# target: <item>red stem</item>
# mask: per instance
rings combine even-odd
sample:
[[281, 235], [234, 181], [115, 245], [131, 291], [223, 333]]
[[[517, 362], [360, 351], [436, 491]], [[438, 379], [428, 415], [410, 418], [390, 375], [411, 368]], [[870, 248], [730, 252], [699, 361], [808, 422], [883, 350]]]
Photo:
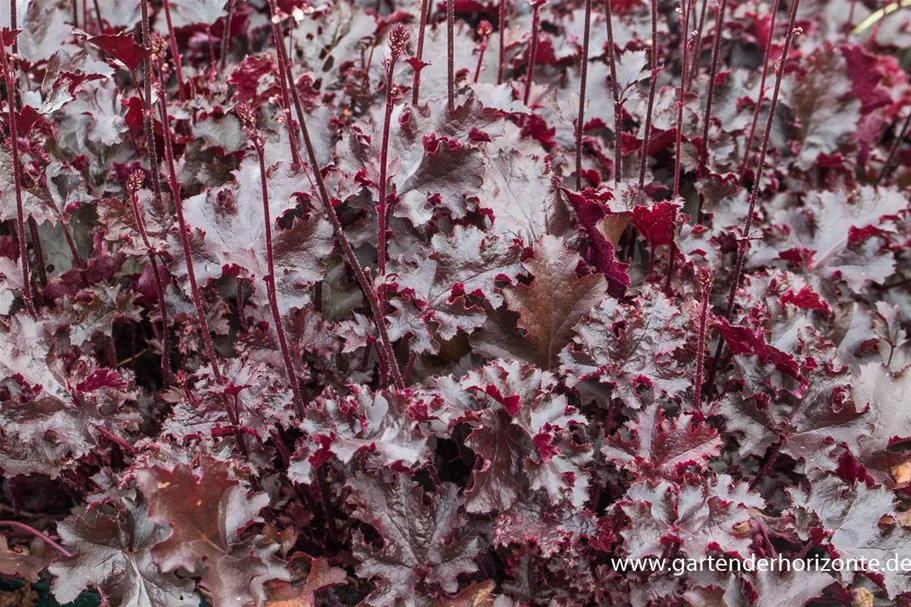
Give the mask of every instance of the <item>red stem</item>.
[[272, 26], [274, 43], [277, 50], [276, 54], [279, 72], [278, 77], [280, 88], [283, 111], [285, 115], [286, 127], [288, 131], [290, 149], [293, 162], [298, 166], [303, 166], [298, 147], [298, 141], [295, 135], [293, 125], [293, 120], [291, 112], [291, 105], [289, 96], [288, 85], [282, 74], [285, 72], [285, 60], [282, 42], [283, 37], [280, 24], [273, 21]]
[[[219, 367], [206, 316], [206, 311], [203, 306], [190, 252], [189, 227], [184, 218], [179, 184], [173, 154], [166, 97], [162, 91], [158, 99], [164, 133], [164, 149], [169, 172], [168, 177], [178, 221], [178, 229], [192, 297], [199, 324], [201, 336], [214, 379], [218, 385], [224, 385], [224, 378]], [[235, 439], [242, 453], [247, 457], [247, 450], [238, 415], [230, 406], [225, 395], [223, 393], [219, 399], [234, 427]]]
[[126, 453], [130, 455], [135, 455], [137, 452], [136, 448], [131, 445], [100, 424], [91, 424], [99, 433], [103, 437], [121, 448]]
[[164, 381], [167, 386], [171, 373], [169, 355], [170, 351], [169, 340], [169, 322], [166, 307], [164, 286], [162, 282], [156, 257], [150, 243], [135, 193], [131, 193], [129, 197], [132, 209], [140, 235], [148, 251], [148, 255], [155, 279], [157, 297], [162, 320], [162, 351], [161, 364]]
[[720, 57], [720, 48], [725, 15], [726, 10], [727, 0], [721, 0], [716, 20], [713, 44], [712, 58], [710, 69], [706, 105], [700, 154], [700, 160], [698, 173], [701, 175], [703, 173], [707, 163], [708, 141], [708, 135], [711, 122], [711, 116], [716, 76]]
[[488, 38], [485, 36], [479, 48], [479, 53], [478, 60], [474, 74], [473, 79], [473, 83], [477, 83], [480, 75], [484, 57], [488, 46]]
[[70, 559], [73, 555], [57, 542], [52, 539], [47, 535], [28, 525], [17, 521], [2, 520], [0, 523], [0, 527], [6, 527], [15, 529], [26, 532], [40, 539], [53, 548], [63, 556]]
[[640, 160], [638, 184], [640, 191], [644, 184], [651, 133], [651, 129], [652, 117], [658, 70], [657, 63], [658, 52], [657, 35], [657, 0], [651, 0], [651, 34], [652, 38], [651, 43], [651, 75], [647, 108], [646, 119], [644, 127], [643, 142], [640, 156]]
[[710, 271], [702, 267], [699, 277], [701, 290], [701, 299], [700, 318], [698, 334], [696, 366], [696, 371], [694, 389], [693, 411], [698, 413], [701, 409], [701, 399], [704, 367], [705, 347], [705, 339], [707, 326], [708, 310], [712, 285], [712, 276]]
[[693, 47], [695, 52], [695, 56], [693, 60], [688, 78], [688, 89], [692, 84], [692, 80], [694, 79], [699, 67], [700, 61], [702, 42], [702, 36], [708, 3], [709, 0], [703, 0], [699, 21], [697, 28]]
[[497, 84], [501, 84], [503, 80], [503, 76], [505, 65], [506, 52], [505, 43], [506, 15], [506, 0], [500, 0], [498, 12], [499, 45], [498, 54], [498, 65]]
[[[677, 128], [675, 146], [675, 158], [673, 196], [676, 200], [680, 196], [681, 156], [684, 102], [686, 90], [686, 79], [688, 60], [688, 34], [689, 16], [693, 7], [688, 0], [682, 0], [681, 22], [681, 73], [677, 104]], [[669, 261], [665, 283], [665, 291], [669, 294], [676, 258], [676, 243], [672, 237]], [[675, 209], [673, 221], [676, 222], [676, 211]]]
[[911, 125], [911, 112], [909, 112], [899, 134], [896, 138], [890, 150], [889, 154], [874, 183], [874, 185], [878, 186], [883, 178], [887, 175], [891, 168], [892, 163], [906, 136]]
[[448, 76], [447, 97], [447, 107], [451, 113], [455, 107], [455, 97], [454, 42], [454, 0], [447, 0], [447, 72]]
[[295, 406], [301, 419], [305, 417], [305, 409], [303, 400], [293, 364], [293, 359], [291, 355], [283, 325], [277, 299], [277, 292], [275, 282], [275, 272], [272, 236], [272, 222], [270, 213], [266, 171], [264, 154], [261, 142], [254, 139], [254, 145], [260, 167], [261, 184], [264, 218], [267, 266], [269, 274], [265, 277], [272, 315], [282, 355], [291, 387]]
[[678, 198], [680, 194], [681, 162], [681, 155], [683, 120], [684, 101], [686, 90], [686, 78], [688, 62], [688, 35], [689, 15], [691, 7], [687, 6], [689, 0], [682, 0], [681, 5], [683, 6], [681, 18], [681, 49], [682, 59], [681, 75], [677, 103], [677, 129], [675, 143], [675, 161], [674, 174], [673, 197]]
[[298, 91], [293, 85], [293, 77], [289, 66], [286, 61], [286, 76], [289, 80], [291, 93], [309, 162], [311, 166], [323, 206], [348, 263], [352, 270], [368, 302], [380, 338], [381, 346], [377, 349], [380, 358], [392, 372], [395, 385], [401, 389], [405, 387], [388, 334], [377, 294], [368, 280], [349, 242], [336, 212], [321, 172], [317, 156], [309, 134]]
[[8, 121], [10, 132], [10, 144], [13, 164], [14, 184], [17, 208], [17, 235], [19, 247], [20, 261], [22, 265], [23, 283], [23, 297], [27, 310], [33, 318], [37, 317], [36, 311], [32, 297], [31, 286], [29, 275], [29, 263], [25, 231], [25, 213], [22, 199], [21, 176], [21, 170], [18, 146], [18, 134], [17, 119], [15, 109], [15, 86], [11, 73], [5, 45], [0, 41], [0, 57], [6, 83], [7, 93]]
[[190, 250], [189, 229], [183, 213], [182, 202], [172, 147], [170, 126], [165, 95], [160, 94], [159, 105], [164, 132], [164, 150], [169, 173], [168, 180], [174, 202], [178, 223], [180, 240], [187, 271], [191, 294], [200, 327], [200, 331], [207, 357], [215, 378], [220, 384], [223, 379], [209, 331], [205, 308], [200, 295]]
[[523, 98], [523, 103], [527, 106], [529, 102], [535, 67], [538, 45], [538, 36], [540, 25], [540, 5], [535, 3], [533, 7], [533, 13], [531, 37], [531, 45], [529, 51], [529, 59], [525, 82]]
[[619, 183], [622, 175], [621, 123], [621, 109], [619, 83], [617, 80], [616, 63], [616, 51], [614, 42], [612, 22], [612, 13], [611, 0], [605, 0], [606, 21], [607, 25], [608, 60], [610, 64], [611, 86], [614, 105], [614, 118], [615, 130], [614, 153], [615, 157], [614, 178], [615, 183]]
[[393, 80], [397, 54], [393, 52], [386, 64], [386, 94], [380, 165], [379, 199], [377, 207], [378, 223], [378, 273], [381, 280], [385, 276], [386, 268], [387, 208], [386, 200], [387, 192], [388, 151], [391, 117], [394, 106], [394, 87]]
[[404, 379], [406, 382], [410, 380], [413, 369], [416, 359], [416, 351], [411, 351], [405, 368], [404, 375]]
[[784, 442], [785, 438], [781, 437], [779, 441], [774, 445], [764, 465], [752, 480], [749, 485], [750, 489], [754, 489], [759, 482], [771, 469], [776, 461]]
[[[42, 289], [47, 286], [47, 278], [46, 267], [37, 223], [31, 215], [28, 219], [29, 231], [31, 238], [34, 251], [38, 276], [38, 283]], [[39, 298], [38, 304], [40, 305], [40, 295], [36, 294]]]
[[225, 68], [230, 45], [230, 35], [231, 25], [235, 0], [229, 0], [225, 20], [222, 39], [220, 62], [221, 68]]
[[[17, 30], [17, 0], [9, 0], [10, 10], [9, 8], [10, 16], [10, 26], [11, 30]], [[18, 55], [18, 40], [16, 37], [13, 41], [13, 45], [12, 47], [13, 53]]]
[[590, 37], [591, 8], [592, 4], [591, 0], [585, 0], [584, 26], [582, 56], [580, 62], [580, 95], [578, 113], [578, 117], [576, 127], [575, 155], [576, 165], [576, 190], [582, 190], [582, 145], [584, 126], [584, 113], [586, 97], [587, 71]]
[[848, 16], [847, 21], [844, 27], [845, 33], [845, 39], [847, 40], [853, 28], [853, 24], [857, 0], [851, 0], [851, 2]]
[[98, 0], [93, 0], [97, 23], [98, 29], [98, 34], [104, 34], [103, 23], [100, 7]]
[[[799, 4], [799, 0], [794, 0], [790, 13], [788, 26], [782, 52], [776, 72], [777, 76], [761, 145], [759, 160], [753, 185], [749, 198], [748, 211], [745, 218], [742, 236], [738, 244], [736, 263], [725, 311], [725, 319], [730, 320], [732, 316], [737, 290], [742, 272], [754, 212], [765, 164], [765, 159], [777, 106], [781, 83], [784, 75], [784, 69], [794, 31], [794, 25]], [[721, 336], [717, 345], [708, 383], [713, 381], [724, 345], [724, 338]]]
[[[62, 232], [73, 257], [73, 263], [74, 267], [84, 267], [84, 265], [73, 238], [70, 228], [61, 211], [52, 197], [49, 197], [47, 201], [57, 216], [61, 218], [60, 224], [62, 228]], [[50, 191], [45, 175], [41, 174], [39, 177], [41, 183], [45, 190]]]
[[209, 57], [209, 83], [214, 82], [216, 74], [216, 65], [217, 65], [214, 48], [214, 44], [211, 29], [211, 25], [207, 25], [206, 29]]
[[[165, 294], [156, 259], [149, 240], [143, 217], [139, 209], [135, 194], [131, 194], [130, 198], [140, 235], [147, 249], [152, 269], [154, 273], [162, 322], [162, 366], [163, 380], [166, 386], [171, 375], [170, 366], [169, 324], [165, 301]], [[150, 166], [151, 179], [154, 193], [159, 204], [163, 201], [160, 182], [159, 168], [152, 119], [152, 80], [151, 59], [148, 55], [143, 62], [144, 93], [145, 97], [143, 101], [144, 127], [146, 139], [146, 151]], [[148, 7], [148, 0], [142, 0], [141, 4], [142, 16], [142, 36], [143, 45], [147, 51], [151, 51], [151, 42]]]
[[773, 0], [768, 39], [765, 46], [763, 68], [760, 81], [759, 90], [749, 132], [743, 152], [743, 158], [740, 170], [741, 178], [743, 178], [750, 155], [750, 151], [755, 134], [755, 130], [757, 125], [764, 95], [767, 76], [771, 55], [775, 22], [780, 0]]
[[[426, 26], [428, 15], [428, 0], [421, 0], [419, 32], [417, 45], [416, 58], [418, 62], [422, 61]], [[421, 69], [415, 69], [413, 77], [412, 96], [412, 105], [416, 106], [419, 100], [420, 78]]]
[[165, 15], [169, 38], [170, 48], [174, 60], [178, 89], [178, 93], [181, 100], [185, 102], [187, 98], [185, 83], [183, 78], [181, 56], [178, 48], [177, 41], [171, 18], [169, 0], [163, 0], [163, 8]]

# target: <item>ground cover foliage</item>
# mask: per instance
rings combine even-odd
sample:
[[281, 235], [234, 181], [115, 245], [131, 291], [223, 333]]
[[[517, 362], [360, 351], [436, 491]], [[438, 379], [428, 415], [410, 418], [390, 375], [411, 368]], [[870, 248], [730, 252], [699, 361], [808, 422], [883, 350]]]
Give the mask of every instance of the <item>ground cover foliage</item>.
[[911, 226], [907, 15], [901, 10], [878, 19], [879, 4], [855, 0], [497, 1], [342, 0], [311, 5], [303, 0], [25, 0], [3, 5], [0, 224], [0, 574], [48, 582], [61, 604], [92, 590], [114, 607], [214, 607], [620, 605], [904, 605], [911, 594], [911, 572], [623, 571], [616, 557], [817, 560], [911, 558], [911, 342]]

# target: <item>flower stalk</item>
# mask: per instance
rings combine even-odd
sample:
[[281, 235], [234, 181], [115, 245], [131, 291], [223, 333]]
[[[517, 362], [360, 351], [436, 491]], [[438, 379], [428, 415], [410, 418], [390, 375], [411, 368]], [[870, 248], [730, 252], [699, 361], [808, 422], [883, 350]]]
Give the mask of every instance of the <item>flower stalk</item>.
[[528, 65], [525, 81], [523, 98], [523, 102], [526, 106], [529, 104], [531, 88], [534, 78], [538, 46], [538, 39], [540, 27], [540, 9], [543, 4], [543, 0], [532, 0], [532, 8], [533, 12], [531, 36]]
[[750, 151], [754, 137], [764, 96], [768, 70], [771, 60], [771, 54], [775, 22], [780, 0], [773, 0], [773, 4], [771, 13], [768, 38], [765, 46], [763, 67], [761, 75], [758, 94], [752, 118], [749, 133], [743, 151], [743, 157], [740, 169], [741, 179], [745, 175], [747, 164], [750, 157]]
[[415, 58], [416, 62], [416, 66], [414, 70], [412, 90], [412, 105], [416, 106], [419, 101], [419, 92], [421, 80], [420, 76], [422, 61], [425, 36], [426, 24], [428, 17], [428, 6], [429, 0], [421, 0], [419, 20], [419, 30], [416, 54]]
[[698, 274], [700, 289], [701, 303], [700, 307], [695, 380], [694, 385], [693, 412], [701, 411], [701, 400], [703, 380], [705, 349], [705, 341], [710, 299], [713, 281], [713, 276], [709, 268], [701, 267]]
[[[154, 194], [159, 204], [163, 203], [159, 165], [153, 127], [152, 104], [152, 74], [151, 61], [152, 47], [149, 18], [148, 0], [141, 0], [142, 26], [142, 43], [148, 53], [143, 62], [143, 84], [144, 88], [143, 111], [144, 129], [146, 141], [146, 151]], [[134, 173], [132, 185], [128, 180], [128, 190], [137, 227], [148, 253], [154, 274], [162, 323], [162, 370], [164, 383], [167, 384], [171, 375], [170, 366], [169, 322], [166, 308], [164, 287], [162, 283], [156, 258], [148, 238], [143, 216], [140, 211], [136, 194], [142, 182], [141, 176]]]
[[171, 139], [170, 120], [168, 114], [165, 95], [161, 94], [159, 98], [159, 109], [164, 132], [164, 146], [166, 163], [168, 168], [168, 183], [171, 191], [177, 217], [179, 237], [187, 271], [191, 296], [198, 319], [200, 331], [207, 359], [212, 369], [212, 373], [218, 383], [222, 383], [223, 378], [209, 330], [205, 307], [203, 305], [192, 259], [189, 236], [190, 230], [183, 213], [182, 199], [180, 193], [180, 185], [178, 180]]
[[251, 108], [245, 104], [240, 104], [236, 110], [245, 131], [251, 141], [259, 163], [264, 222], [266, 257], [268, 273], [265, 278], [269, 302], [281, 353], [292, 392], [294, 405], [300, 418], [304, 419], [305, 409], [291, 354], [279, 309], [275, 277], [275, 269], [272, 233], [272, 222], [268, 186], [268, 178], [265, 162], [262, 136], [257, 129], [255, 117]]
[[[777, 106], [781, 85], [784, 75], [784, 70], [793, 36], [799, 33], [799, 28], [795, 28], [795, 22], [800, 0], [794, 0], [789, 17], [789, 21], [783, 46], [782, 52], [776, 72], [777, 76], [771, 100], [769, 112], [762, 138], [756, 174], [750, 194], [747, 213], [745, 218], [741, 237], [738, 242], [736, 262], [724, 314], [725, 319], [729, 321], [732, 317], [737, 291], [743, 268], [752, 225], [753, 216], [765, 166], [766, 155]], [[724, 338], [720, 337], [716, 350], [708, 382], [710, 385], [717, 371], [721, 354], [724, 346]]]
[[614, 182], [619, 184], [622, 174], [622, 152], [621, 131], [622, 109], [620, 97], [619, 83], [617, 79], [616, 62], [616, 48], [614, 42], [612, 19], [612, 9], [611, 0], [605, 0], [606, 23], [607, 33], [608, 57], [611, 81], [611, 89], [614, 106], [614, 129], [615, 133], [614, 150]]
[[582, 190], [582, 157], [583, 153], [582, 146], [583, 141], [585, 104], [586, 100], [587, 68], [590, 38], [590, 28], [592, 0], [585, 0], [583, 42], [580, 60], [580, 86], [578, 115], [576, 127], [575, 155], [576, 167], [576, 190]]
[[698, 174], [703, 175], [707, 164], [708, 144], [708, 137], [711, 120], [714, 90], [720, 55], [720, 49], [726, 9], [728, 0], [721, 0], [716, 17], [712, 54], [709, 76], [706, 104], [704, 114], [704, 120], [700, 153]]
[[891, 166], [898, 151], [903, 144], [911, 125], [911, 113], [910, 111], [890, 149], [888, 156], [874, 182], [877, 187], [885, 176], [886, 177], [891, 170]]
[[498, 15], [498, 34], [499, 38], [498, 63], [497, 84], [502, 84], [503, 80], [506, 56], [505, 34], [506, 26], [506, 0], [499, 0]]
[[[378, 225], [378, 272], [381, 283], [385, 277], [386, 270], [387, 212], [388, 151], [390, 130], [392, 114], [395, 104], [394, 72], [397, 61], [403, 54], [408, 41], [408, 30], [403, 26], [398, 26], [390, 33], [390, 54], [384, 61], [384, 68], [386, 83], [386, 98], [385, 102], [380, 165], [380, 177], [378, 186], [379, 198], [377, 207]], [[383, 297], [381, 291], [380, 297], [382, 305]]]
[[163, 0], [162, 4], [166, 21], [171, 52], [173, 57], [179, 96], [180, 100], [184, 102], [187, 100], [187, 95], [185, 83], [183, 78], [181, 57], [174, 29], [172, 23], [169, 0]]
[[[391, 370], [393, 380], [397, 388], [403, 389], [405, 385], [395, 357], [394, 351], [385, 324], [385, 318], [376, 292], [359, 263], [336, 212], [321, 172], [319, 162], [307, 126], [299, 94], [293, 83], [293, 76], [289, 63], [285, 61], [286, 76], [289, 86], [308, 160], [312, 170], [322, 204], [348, 264], [352, 269], [369, 305], [380, 340], [378, 354], [382, 367]], [[283, 46], [278, 44], [279, 53], [284, 53]]]
[[223, 28], [222, 41], [220, 59], [220, 65], [223, 70], [226, 66], [228, 53], [230, 49], [232, 18], [236, 0], [228, 0], [227, 11]]
[[[277, 18], [273, 18], [272, 25], [273, 40], [277, 50], [276, 52], [278, 69], [279, 71], [277, 75], [280, 86], [280, 92], [285, 123], [288, 131], [290, 151], [293, 162], [298, 166], [302, 166], [302, 160], [299, 151], [297, 138], [294, 131], [293, 120], [291, 112], [291, 106], [287, 82], [283, 75], [285, 71], [285, 57], [284, 52], [279, 52], [278, 48], [283, 51], [283, 37], [280, 22]], [[271, 6], [273, 16], [277, 17], [276, 9], [274, 0], [272, 0]]]
[[488, 47], [489, 39], [493, 31], [493, 26], [488, 20], [482, 20], [478, 26], [477, 31], [481, 39], [478, 52], [478, 59], [473, 78], [473, 83], [477, 83], [479, 79], [485, 54]]
[[132, 173], [127, 182], [127, 191], [132, 213], [139, 233], [147, 252], [154, 278], [159, 308], [161, 316], [162, 351], [161, 364], [163, 380], [166, 386], [171, 376], [170, 360], [169, 323], [166, 305], [165, 292], [155, 251], [150, 242], [138, 198], [138, 193], [144, 179], [142, 171], [137, 170]]
[[454, 110], [455, 104], [455, 80], [454, 57], [454, 0], [447, 0], [446, 9], [447, 31], [447, 107], [450, 113]]
[[15, 82], [11, 74], [10, 63], [6, 49], [5, 40], [0, 40], [0, 59], [5, 79], [7, 95], [8, 125], [10, 132], [10, 145], [13, 168], [14, 185], [16, 201], [17, 220], [16, 225], [20, 262], [22, 267], [23, 288], [22, 292], [27, 311], [33, 318], [37, 317], [31, 286], [25, 227], [26, 220], [22, 195], [21, 168], [19, 153], [17, 118], [15, 107]]
[[645, 124], [643, 128], [643, 141], [640, 156], [638, 186], [640, 191], [644, 185], [644, 182], [651, 137], [653, 108], [657, 81], [658, 72], [657, 15], [658, 9], [657, 0], [651, 0], [651, 74]]

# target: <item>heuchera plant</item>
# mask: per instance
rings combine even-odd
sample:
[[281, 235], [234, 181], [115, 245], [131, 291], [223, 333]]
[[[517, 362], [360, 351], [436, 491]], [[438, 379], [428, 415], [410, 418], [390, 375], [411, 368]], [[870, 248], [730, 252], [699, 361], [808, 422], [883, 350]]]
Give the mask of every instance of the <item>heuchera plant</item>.
[[[0, 166], [0, 575], [47, 583], [60, 604], [94, 591], [111, 607], [390, 606], [906, 605], [911, 598], [911, 570], [740, 571], [733, 561], [911, 558], [911, 227], [907, 10], [879, 11], [872, 0], [477, 0], [95, 0], [16, 0], [4, 4], [0, 42], [3, 100]], [[623, 565], [622, 559], [709, 559], [729, 564], [715, 571]]]

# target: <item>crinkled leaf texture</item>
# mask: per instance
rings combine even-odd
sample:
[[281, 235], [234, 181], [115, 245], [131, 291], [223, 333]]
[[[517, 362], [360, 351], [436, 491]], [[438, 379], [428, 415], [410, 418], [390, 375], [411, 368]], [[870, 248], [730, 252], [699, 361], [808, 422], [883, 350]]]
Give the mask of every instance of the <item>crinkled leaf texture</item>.
[[148, 518], [148, 506], [143, 502], [129, 504], [128, 509], [109, 515], [97, 510], [87, 514], [85, 518], [76, 516], [58, 525], [58, 532], [62, 540], [74, 549], [73, 557], [59, 560], [50, 567], [50, 572], [60, 579], [67, 579], [67, 584], [55, 583], [54, 592], [56, 599], [64, 604], [74, 601], [81, 591], [90, 586], [98, 590], [112, 606], [156, 607], [160, 605], [173, 605], [177, 607], [194, 607], [198, 603], [191, 581], [180, 579], [172, 573], [162, 573], [153, 561], [152, 548], [167, 537], [169, 532], [166, 526], [156, 524]]
[[[652, 36], [650, 2], [622, 0], [586, 13], [582, 0], [507, 2], [504, 21], [495, 2], [456, 1], [451, 39], [441, 1], [17, 0], [16, 27], [4, 2], [0, 22], [10, 79], [0, 115], [0, 575], [48, 583], [61, 603], [92, 591], [113, 607], [349, 607], [465, 607], [905, 605], [911, 595], [908, 572], [733, 571], [660, 571], [622, 558], [753, 560], [911, 558], [911, 151], [905, 126], [911, 97], [911, 14], [888, 2], [801, 0], [793, 27], [783, 23], [794, 3], [728, 1], [721, 32], [716, 2], [695, 3], [687, 33], [673, 2], [659, 5], [658, 34]], [[877, 8], [889, 14], [851, 34]], [[680, 34], [689, 42], [685, 73]], [[143, 39], [143, 12], [153, 32]]]
[[356, 547], [356, 554], [362, 562], [358, 569], [359, 575], [378, 579], [378, 587], [368, 598], [368, 603], [377, 607], [389, 607], [402, 600], [407, 605], [417, 605], [413, 588], [420, 582], [437, 586], [448, 592], [457, 591], [456, 575], [476, 570], [473, 559], [480, 547], [480, 540], [471, 533], [460, 513], [460, 501], [458, 486], [444, 483], [433, 495], [426, 495], [423, 488], [398, 473], [392, 480], [384, 480], [371, 476], [359, 476], [350, 481], [357, 507], [353, 516], [376, 527], [383, 539], [381, 549], [374, 552], [367, 544]]
[[263, 596], [263, 582], [288, 575], [282, 567], [277, 571], [272, 555], [240, 537], [244, 529], [268, 503], [268, 496], [263, 493], [250, 494], [246, 484], [234, 478], [227, 463], [204, 457], [196, 470], [181, 463], [170, 468], [160, 466], [138, 469], [137, 483], [149, 502], [149, 521], [170, 527], [170, 532], [151, 548], [151, 555], [163, 572], [172, 572], [181, 568], [192, 571], [201, 565], [206, 569], [201, 581], [219, 605], [241, 606]]

